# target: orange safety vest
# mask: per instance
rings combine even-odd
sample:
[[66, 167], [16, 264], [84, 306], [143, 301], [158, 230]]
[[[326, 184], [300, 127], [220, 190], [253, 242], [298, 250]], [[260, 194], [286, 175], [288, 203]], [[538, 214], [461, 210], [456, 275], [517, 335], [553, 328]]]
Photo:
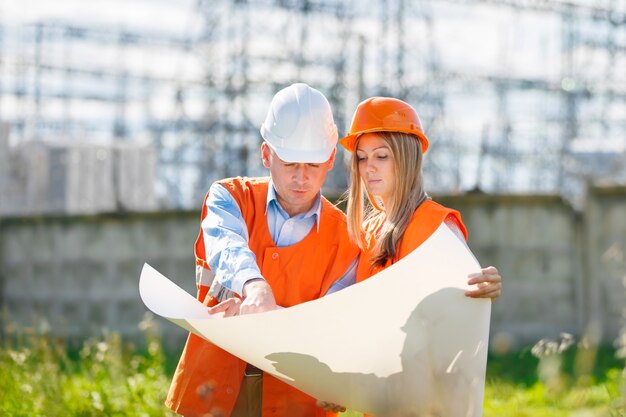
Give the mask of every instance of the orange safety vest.
[[358, 283], [381, 271], [406, 256], [419, 246], [431, 236], [446, 218], [450, 215], [453, 215], [466, 240], [467, 238], [467, 230], [461, 219], [461, 215], [458, 211], [445, 207], [431, 200], [426, 200], [416, 209], [407, 227], [401, 240], [394, 259], [389, 259], [384, 267], [371, 267], [371, 260], [375, 255], [375, 246], [378, 235], [384, 223], [385, 217], [384, 212], [377, 216], [366, 222], [364, 229], [364, 239], [365, 247], [359, 261], [356, 276]]
[[[468, 236], [466, 228], [461, 219], [461, 215], [458, 211], [445, 207], [431, 200], [426, 200], [415, 211], [408, 225], [400, 242], [399, 247], [393, 260], [388, 260], [384, 267], [371, 267], [371, 260], [375, 254], [375, 246], [378, 235], [384, 223], [385, 217], [384, 212], [366, 222], [364, 226], [364, 239], [365, 247], [361, 255], [357, 269], [357, 282], [360, 282], [385, 269], [406, 256], [428, 239], [448, 216], [453, 215], [466, 240]], [[362, 417], [374, 417], [365, 413]]]
[[[333, 283], [344, 274], [359, 252], [348, 236], [345, 215], [323, 197], [318, 231], [315, 226], [302, 241], [288, 247], [276, 247], [267, 225], [266, 208], [269, 178], [235, 178], [218, 182], [232, 194], [240, 209], [247, 226], [249, 237], [248, 244], [255, 256], [262, 275], [271, 286], [278, 306], [288, 307], [322, 297]], [[245, 362], [199, 337], [190, 333], [176, 370], [165, 404], [174, 411], [185, 416], [221, 415], [225, 417], [230, 415], [239, 392], [245, 369]], [[263, 380], [262, 417], [317, 417], [333, 415], [316, 406], [316, 399], [265, 373]], [[200, 274], [207, 273], [208, 267], [201, 229], [195, 245], [196, 264]], [[198, 299], [206, 305], [213, 305], [217, 302], [209, 293], [209, 285], [198, 285]], [[202, 220], [207, 216], [206, 195], [202, 211]]]

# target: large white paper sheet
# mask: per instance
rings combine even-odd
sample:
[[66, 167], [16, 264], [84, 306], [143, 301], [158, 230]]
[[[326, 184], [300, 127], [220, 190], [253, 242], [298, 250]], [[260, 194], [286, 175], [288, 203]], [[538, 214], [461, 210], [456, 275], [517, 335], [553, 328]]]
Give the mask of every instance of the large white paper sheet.
[[318, 399], [332, 402], [379, 417], [394, 416], [427, 416], [474, 417], [482, 414], [491, 301], [465, 297], [468, 274], [479, 271], [480, 267], [468, 248], [443, 224], [426, 242], [402, 260], [364, 282], [323, 298], [288, 308], [265, 313], [224, 318], [211, 318], [200, 302], [146, 264], [140, 277], [140, 295], [149, 309]]

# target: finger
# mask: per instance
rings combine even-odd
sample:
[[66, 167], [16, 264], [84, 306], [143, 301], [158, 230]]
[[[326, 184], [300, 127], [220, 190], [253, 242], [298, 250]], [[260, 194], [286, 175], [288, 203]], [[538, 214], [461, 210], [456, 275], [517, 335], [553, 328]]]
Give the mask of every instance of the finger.
[[240, 309], [238, 304], [234, 304], [224, 313], [224, 317], [232, 317], [240, 314]]
[[318, 400], [316, 404], [318, 407], [323, 408], [327, 407], [328, 405], [328, 403], [324, 401]]
[[468, 296], [473, 297], [482, 297], [487, 294], [495, 292], [500, 292], [501, 290], [501, 285], [499, 284], [491, 284], [475, 290], [469, 291], [468, 290], [465, 294]]
[[470, 298], [479, 299], [486, 299], [484, 298], [496, 299], [500, 296], [500, 292], [498, 291], [493, 291], [495, 292], [491, 292], [483, 294], [475, 294], [467, 293], [466, 296]]
[[224, 301], [213, 307], [208, 310], [210, 314], [217, 314], [223, 312], [225, 317], [230, 317], [238, 314], [239, 310], [239, 304], [242, 302], [236, 298], [231, 298]]
[[482, 272], [488, 274], [498, 274], [498, 272], [497, 268], [493, 266], [488, 266], [490, 267], [482, 268]]
[[501, 284], [499, 283], [493, 283], [495, 284], [490, 284], [476, 290], [476, 292], [479, 292], [481, 294], [485, 294], [494, 291], [500, 291], [501, 289]]
[[480, 293], [481, 297], [486, 298], [493, 298], [494, 296], [498, 297], [501, 293], [501, 289], [496, 287], [497, 288], [493, 288], [489, 289], [481, 294]]
[[485, 294], [477, 298], [484, 299], [491, 299], [491, 301], [494, 301], [498, 299], [501, 294], [500, 295], [500, 291], [494, 291], [496, 292], [492, 292]]
[[469, 278], [478, 277], [482, 275], [499, 275], [499, 271], [495, 267], [491, 266], [485, 268], [481, 268], [480, 272], [478, 272], [472, 273], [468, 275]]
[[212, 314], [223, 312], [227, 310], [230, 306], [230, 300], [226, 300], [212, 307], [208, 308], [209, 313]]
[[485, 292], [469, 292], [465, 294], [467, 296], [471, 298], [497, 298], [501, 295], [501, 291], [498, 289], [494, 290]]
[[501, 279], [501, 277], [499, 273], [497, 271], [493, 272], [486, 271], [482, 273], [484, 274], [483, 275], [488, 277], [495, 278], [497, 278], [496, 277]]
[[471, 285], [481, 283], [497, 283], [501, 282], [501, 278], [500, 275], [478, 275], [473, 277], [472, 278], [470, 274], [470, 279], [468, 280], [468, 284]]

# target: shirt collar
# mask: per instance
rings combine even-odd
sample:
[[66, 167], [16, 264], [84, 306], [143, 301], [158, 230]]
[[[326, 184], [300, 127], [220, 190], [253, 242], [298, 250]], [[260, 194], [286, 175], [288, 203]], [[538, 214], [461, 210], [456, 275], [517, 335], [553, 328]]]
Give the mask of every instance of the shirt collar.
[[[305, 213], [298, 215], [303, 219], [313, 216], [315, 216], [317, 230], [319, 233], [319, 225], [322, 205], [321, 196], [321, 190], [317, 195], [316, 200], [311, 208]], [[273, 200], [275, 203], [277, 208], [287, 215], [284, 210], [281, 206], [277, 199], [277, 196], [275, 188], [271, 179], [270, 179], [268, 188], [266, 206], [265, 214], [267, 215], [268, 209]]]

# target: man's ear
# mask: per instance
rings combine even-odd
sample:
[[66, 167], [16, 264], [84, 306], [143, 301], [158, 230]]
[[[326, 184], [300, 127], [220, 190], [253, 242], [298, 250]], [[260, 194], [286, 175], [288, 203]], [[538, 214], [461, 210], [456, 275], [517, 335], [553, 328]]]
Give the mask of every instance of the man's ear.
[[269, 145], [265, 142], [263, 142], [261, 146], [261, 154], [263, 166], [268, 169], [270, 168], [270, 150]]
[[336, 148], [335, 148], [332, 153], [327, 163], [328, 164], [327, 169], [329, 172], [333, 167], [336, 154]]

